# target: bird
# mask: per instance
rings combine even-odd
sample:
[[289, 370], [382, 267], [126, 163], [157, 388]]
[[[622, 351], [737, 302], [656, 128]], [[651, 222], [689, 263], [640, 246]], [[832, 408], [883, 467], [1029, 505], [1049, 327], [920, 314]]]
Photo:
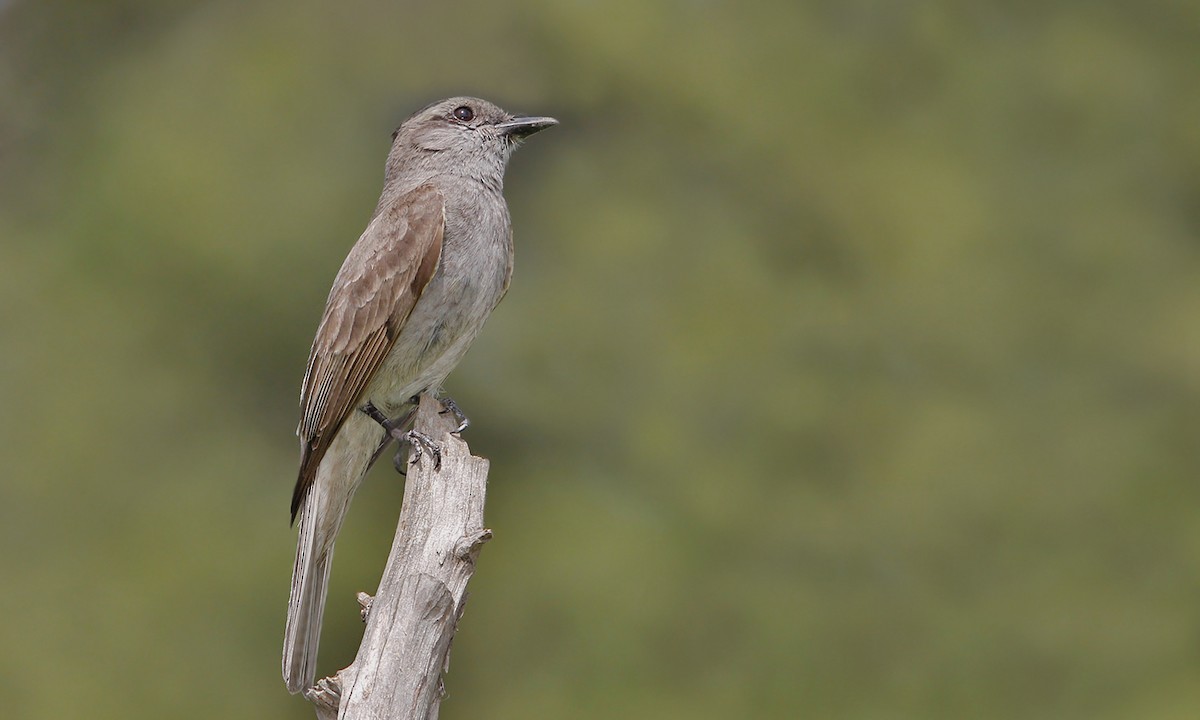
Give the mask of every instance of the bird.
[[503, 194], [504, 173], [512, 153], [526, 137], [559, 123], [552, 117], [514, 115], [483, 99], [461, 96], [432, 103], [405, 120], [393, 134], [381, 195], [364, 232], [351, 249], [334, 280], [312, 344], [301, 389], [298, 434], [302, 456], [291, 504], [292, 523], [299, 527], [283, 649], [283, 674], [289, 693], [300, 693], [314, 684], [321, 626], [335, 542], [355, 492], [373, 461], [406, 421], [420, 393], [438, 392], [509, 287], [513, 266], [513, 245], [509, 212]]

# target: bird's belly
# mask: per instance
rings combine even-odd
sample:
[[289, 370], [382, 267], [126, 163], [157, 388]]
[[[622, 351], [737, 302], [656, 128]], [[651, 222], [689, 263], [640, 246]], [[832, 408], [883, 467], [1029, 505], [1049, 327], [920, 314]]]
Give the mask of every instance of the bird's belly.
[[366, 389], [363, 401], [369, 400], [390, 417], [398, 415], [411, 397], [427, 390], [436, 390], [464, 356], [503, 293], [503, 282], [461, 282], [452, 286], [441, 277], [436, 277], [422, 295], [381, 367]]

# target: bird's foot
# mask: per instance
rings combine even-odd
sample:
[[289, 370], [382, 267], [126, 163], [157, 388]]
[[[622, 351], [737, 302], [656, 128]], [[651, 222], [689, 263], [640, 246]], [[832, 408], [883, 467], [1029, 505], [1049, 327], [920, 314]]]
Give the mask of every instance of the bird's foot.
[[[440, 470], [441, 464], [441, 448], [432, 438], [414, 429], [404, 433], [400, 439], [400, 447], [393, 459], [393, 465], [401, 474], [406, 475], [407, 466], [416, 465], [427, 451], [432, 457], [435, 471]], [[406, 465], [404, 450], [404, 445], [408, 445], [411, 449]]]
[[[384, 428], [386, 434], [372, 455], [368, 467], [373, 466], [393, 440], [398, 440], [403, 444], [406, 439], [405, 427], [409, 425], [415, 415], [416, 409], [412, 409], [394, 419], [389, 419], [371, 402], [369, 401], [359, 409]], [[402, 474], [406, 474], [398, 464], [397, 468]]]
[[451, 414], [458, 423], [457, 427], [450, 434], [458, 435], [470, 426], [470, 420], [463, 412], [455, 401], [451, 397], [446, 397], [441, 400], [443, 408], [438, 414]]
[[[432, 438], [414, 429], [404, 430], [413, 421], [416, 411], [415, 407], [395, 419], [389, 419], [369, 400], [359, 409], [384, 428], [386, 433], [383, 439], [372, 455], [369, 466], [374, 464], [393, 440], [399, 441], [399, 448], [393, 459], [393, 465], [400, 474], [407, 476], [407, 467], [420, 461], [426, 451], [433, 457], [434, 470], [440, 470], [441, 462], [441, 448]], [[470, 423], [450, 400], [450, 406], [441, 412], [451, 411], [460, 422], [458, 433]], [[407, 462], [404, 454], [405, 446], [411, 448], [410, 457]]]

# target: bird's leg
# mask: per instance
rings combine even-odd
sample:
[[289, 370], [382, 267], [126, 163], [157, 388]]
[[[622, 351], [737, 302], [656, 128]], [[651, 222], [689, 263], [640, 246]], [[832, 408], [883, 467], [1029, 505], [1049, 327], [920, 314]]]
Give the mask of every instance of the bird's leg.
[[447, 396], [441, 400], [443, 407], [439, 414], [451, 414], [458, 423], [457, 427], [451, 433], [457, 435], [469, 427], [470, 423], [469, 419], [462, 411], [457, 404], [452, 398]]
[[393, 428], [400, 427], [411, 418], [413, 411], [409, 412], [395, 420], [390, 420], [369, 400], [359, 409], [379, 424], [388, 432], [389, 436], [392, 435]]
[[412, 421], [417, 409], [413, 408], [395, 419], [389, 419], [369, 401], [359, 409], [382, 426], [386, 432], [383, 439], [372, 455], [368, 467], [372, 466], [394, 439], [399, 442], [399, 447], [393, 461], [394, 466], [400, 474], [406, 475], [407, 466], [404, 460], [403, 453], [406, 444], [412, 448], [412, 458], [409, 464], [414, 464], [419, 461], [426, 449], [433, 455], [435, 469], [440, 469], [441, 461], [441, 453], [437, 443], [423, 433], [414, 429], [404, 430]]
[[[395, 440], [403, 441], [404, 429], [412, 420], [416, 412], [414, 408], [394, 419], [389, 419], [371, 402], [369, 401], [359, 409], [384, 428], [385, 434], [379, 445], [373, 453], [367, 467], [372, 467], [390, 444]], [[400, 474], [405, 474], [402, 470]]]

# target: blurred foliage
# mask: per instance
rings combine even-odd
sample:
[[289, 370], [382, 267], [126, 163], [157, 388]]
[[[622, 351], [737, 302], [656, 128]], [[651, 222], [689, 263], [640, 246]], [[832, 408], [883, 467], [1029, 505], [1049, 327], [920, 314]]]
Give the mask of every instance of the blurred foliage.
[[[472, 416], [472, 449], [493, 459], [489, 520], [497, 539], [485, 549], [453, 657], [443, 718], [1197, 718], [1200, 701], [1200, 11], [1184, 2], [591, 2], [450, 3], [16, 0], [0, 6], [0, 448], [5, 465], [0, 494], [0, 674], [7, 680], [6, 718], [312, 717], [306, 704], [285, 694], [278, 661], [294, 538], [288, 529], [298, 382], [329, 282], [377, 199], [390, 130], [428, 100], [466, 91], [563, 121], [515, 156], [507, 185], [519, 249], [513, 289], [448, 387]], [[384, 463], [364, 486], [339, 546], [321, 664], [329, 673], [351, 661], [361, 632], [352, 592], [375, 586], [394, 527], [403, 485]]]

